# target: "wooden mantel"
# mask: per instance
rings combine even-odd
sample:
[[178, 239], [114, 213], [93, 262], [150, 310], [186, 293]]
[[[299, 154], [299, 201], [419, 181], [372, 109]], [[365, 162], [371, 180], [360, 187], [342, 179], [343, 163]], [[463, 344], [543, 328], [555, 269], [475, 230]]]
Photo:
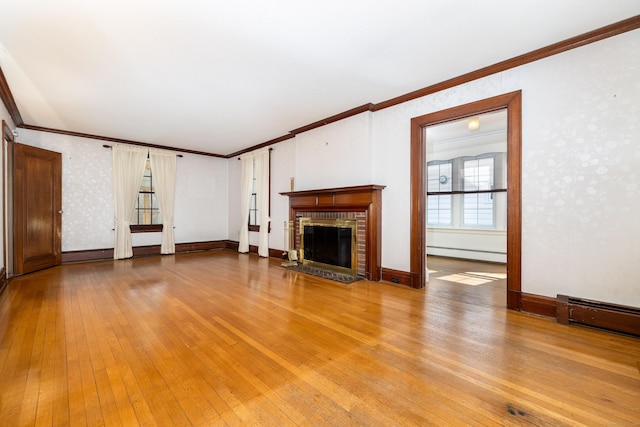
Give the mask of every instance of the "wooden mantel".
[[381, 263], [382, 205], [382, 190], [386, 187], [381, 185], [364, 185], [358, 186], [288, 192], [279, 193], [289, 197], [290, 214], [289, 219], [295, 221], [297, 212], [313, 211], [320, 212], [346, 212], [353, 211], [366, 213], [366, 279], [373, 281], [381, 281]]

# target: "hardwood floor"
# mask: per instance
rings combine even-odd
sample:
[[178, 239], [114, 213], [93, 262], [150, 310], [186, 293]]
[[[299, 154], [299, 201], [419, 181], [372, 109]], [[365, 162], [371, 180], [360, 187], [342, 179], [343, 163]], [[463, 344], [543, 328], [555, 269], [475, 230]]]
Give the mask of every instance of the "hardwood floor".
[[553, 320], [505, 310], [500, 292], [481, 292], [482, 286], [499, 286], [495, 280], [473, 286], [446, 279], [446, 268], [430, 262], [432, 280], [426, 290], [414, 290], [386, 283], [361, 281], [345, 285], [285, 270], [274, 260], [222, 250], [180, 255], [66, 265], [12, 279], [0, 298], [0, 426], [54, 425], [278, 425], [408, 425], [631, 425], [640, 421], [640, 341], [634, 338], [575, 326], [561, 326]]
[[485, 306], [492, 306], [503, 309], [507, 306], [506, 299], [506, 264], [473, 261], [436, 256], [427, 256], [427, 265], [430, 278], [428, 288], [428, 292], [431, 297], [436, 296], [454, 302]]

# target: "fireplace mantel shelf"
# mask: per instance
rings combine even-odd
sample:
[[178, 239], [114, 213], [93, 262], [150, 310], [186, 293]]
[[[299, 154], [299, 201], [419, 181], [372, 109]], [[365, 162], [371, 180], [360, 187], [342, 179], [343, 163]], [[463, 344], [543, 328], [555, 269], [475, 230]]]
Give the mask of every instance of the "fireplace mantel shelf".
[[291, 196], [317, 195], [320, 194], [343, 193], [351, 193], [364, 192], [376, 190], [381, 190], [387, 187], [383, 185], [361, 185], [363, 186], [342, 187], [325, 189], [307, 190], [287, 192], [281, 192], [280, 195]]
[[330, 212], [358, 211], [366, 213], [366, 237], [365, 241], [366, 251], [366, 279], [378, 282], [381, 278], [381, 225], [382, 203], [381, 196], [384, 185], [363, 185], [359, 186], [286, 192], [280, 194], [289, 197], [290, 215], [290, 220], [295, 221], [297, 212], [309, 211]]

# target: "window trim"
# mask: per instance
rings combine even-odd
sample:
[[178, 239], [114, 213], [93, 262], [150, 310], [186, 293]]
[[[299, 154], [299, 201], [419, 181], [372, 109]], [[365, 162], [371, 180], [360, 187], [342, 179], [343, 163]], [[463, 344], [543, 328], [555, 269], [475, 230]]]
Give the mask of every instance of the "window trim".
[[136, 225], [132, 224], [131, 226], [130, 224], [130, 229], [131, 233], [137, 233], [158, 232], [162, 232], [163, 230], [163, 224], [150, 224]]

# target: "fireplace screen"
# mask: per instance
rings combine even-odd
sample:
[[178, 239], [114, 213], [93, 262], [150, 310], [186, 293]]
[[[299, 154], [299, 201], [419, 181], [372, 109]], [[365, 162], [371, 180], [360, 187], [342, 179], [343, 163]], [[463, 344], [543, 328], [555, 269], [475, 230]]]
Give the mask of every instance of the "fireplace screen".
[[350, 274], [357, 275], [357, 221], [352, 219], [332, 219], [300, 218], [300, 258], [303, 263], [321, 268], [325, 268]]

